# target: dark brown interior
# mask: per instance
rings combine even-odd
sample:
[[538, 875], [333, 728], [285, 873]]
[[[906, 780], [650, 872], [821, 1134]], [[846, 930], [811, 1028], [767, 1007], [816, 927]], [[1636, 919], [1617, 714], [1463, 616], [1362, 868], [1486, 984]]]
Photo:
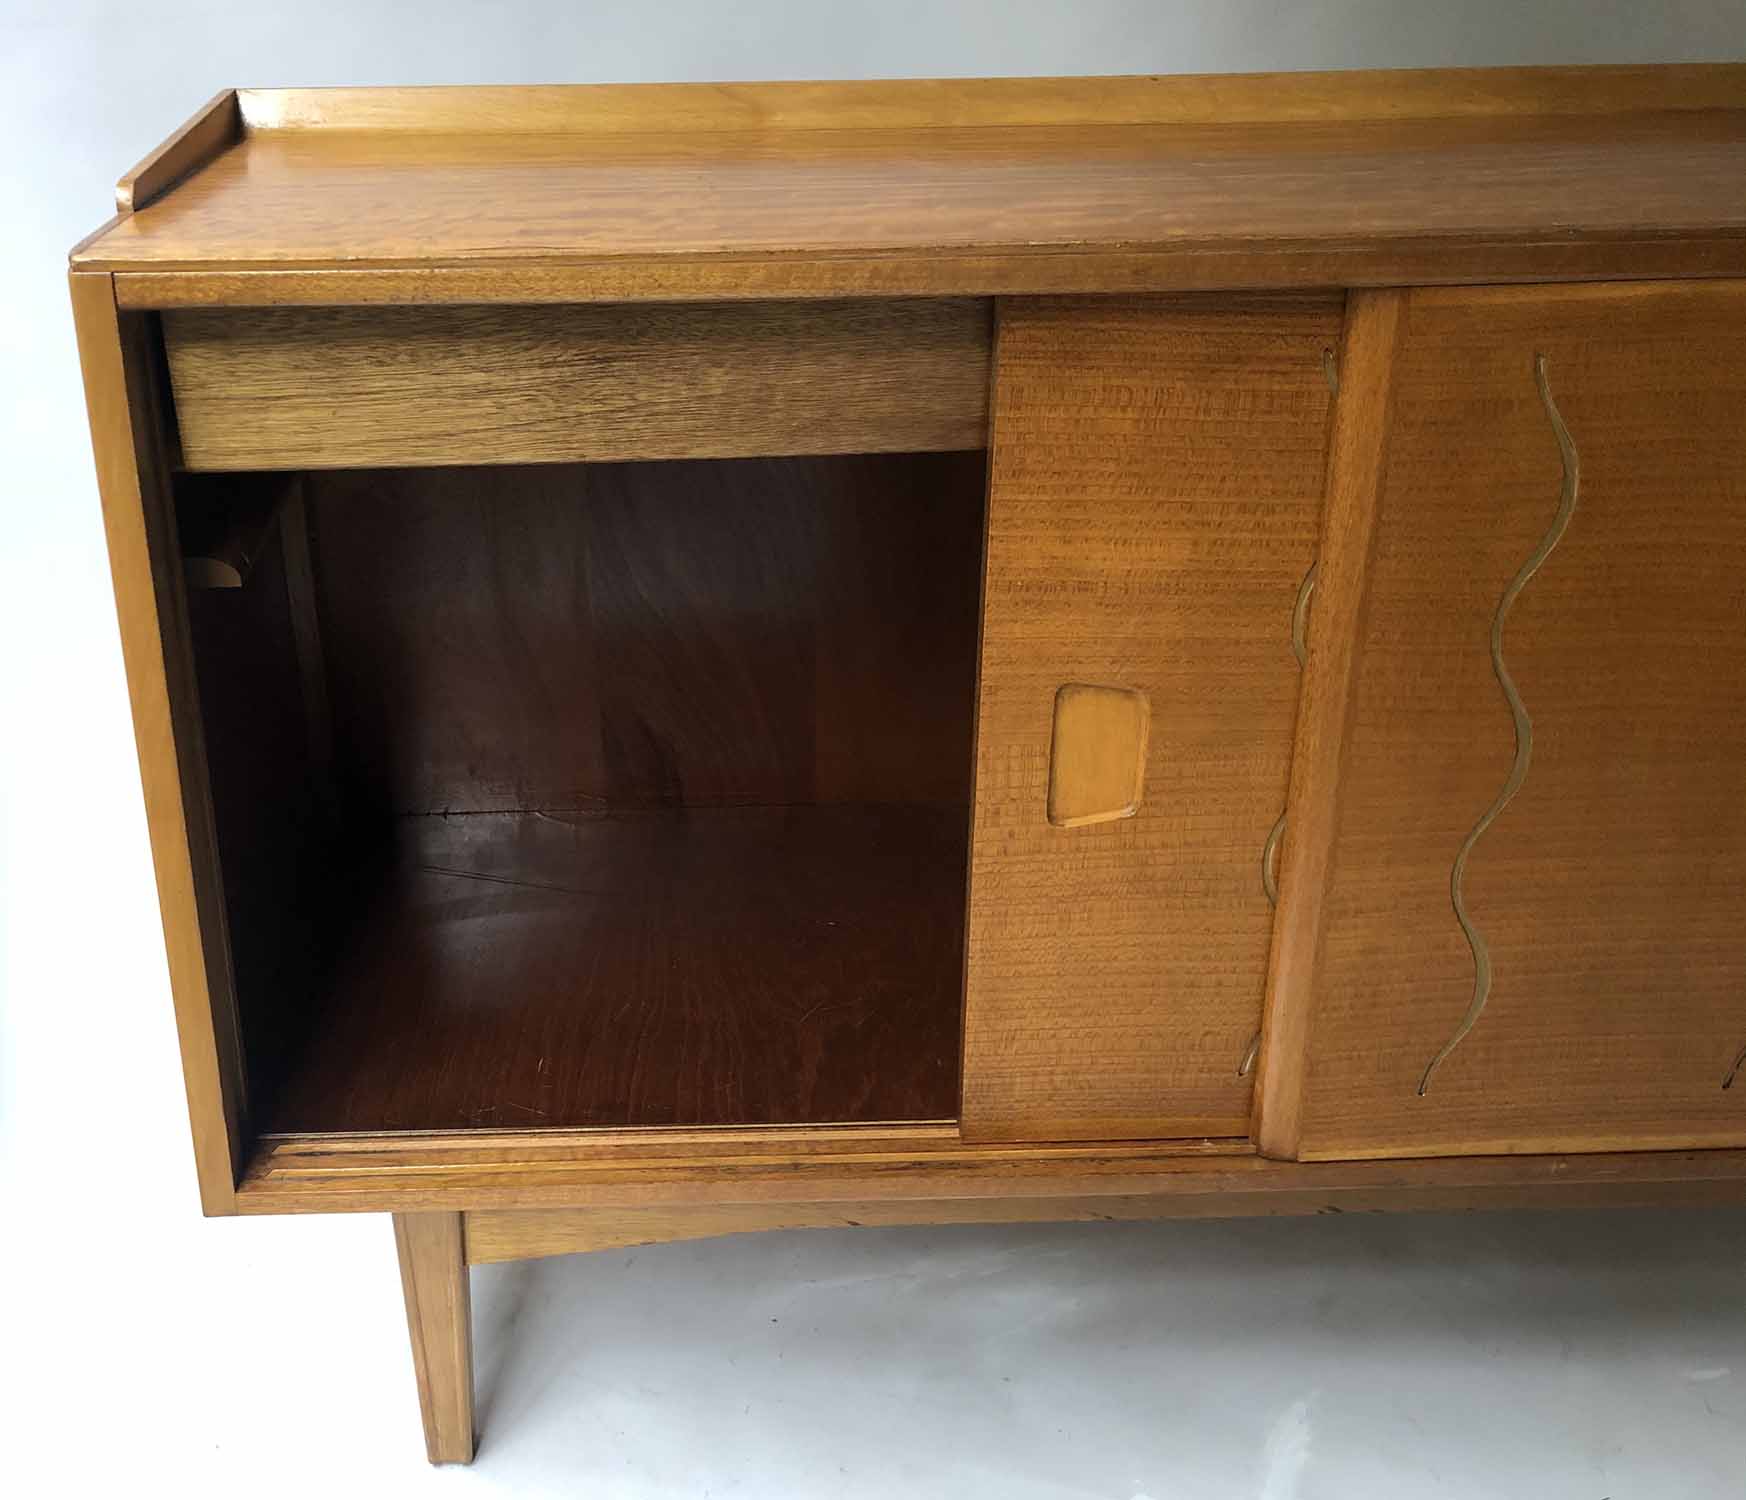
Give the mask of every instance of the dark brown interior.
[[264, 1133], [915, 1120], [955, 1117], [985, 455], [962, 453], [179, 477], [176, 500], [185, 548], [237, 517], [273, 517], [241, 545], [243, 584], [188, 592], [253, 1122]]

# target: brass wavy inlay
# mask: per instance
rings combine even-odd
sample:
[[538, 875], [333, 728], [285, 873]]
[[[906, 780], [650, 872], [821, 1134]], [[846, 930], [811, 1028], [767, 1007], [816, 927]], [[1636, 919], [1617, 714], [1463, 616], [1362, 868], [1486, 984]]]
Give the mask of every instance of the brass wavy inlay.
[[1253, 1068], [1257, 1060], [1262, 1036], [1261, 1030], [1257, 1030], [1250, 1041], [1237, 1071], [1237, 1077], [1246, 1077]]
[[1724, 1079], [1721, 1086], [1724, 1091], [1732, 1087], [1743, 1066], [1746, 1066], [1746, 1044], [1743, 1044], [1740, 1050], [1735, 1056], [1727, 1074]]
[[[1308, 612], [1319, 568], [1318, 560], [1312, 563], [1301, 580], [1295, 599], [1292, 617], [1292, 647], [1301, 672], [1307, 662], [1307, 644], [1306, 635]], [[1263, 888], [1271, 906], [1278, 906], [1278, 855], [1286, 823], [1286, 813], [1283, 808], [1270, 830], [1264, 843], [1261, 861], [1261, 872]]]
[[1292, 619], [1292, 642], [1294, 654], [1301, 670], [1307, 663], [1307, 629], [1308, 613], [1319, 570], [1319, 559], [1312, 562], [1300, 583], [1295, 602]]
[[1286, 813], [1282, 810], [1271, 827], [1264, 843], [1261, 859], [1261, 878], [1264, 892], [1271, 907], [1277, 908], [1278, 896], [1278, 883], [1277, 870], [1278, 854], [1286, 822]]
[[[1312, 562], [1301, 580], [1295, 597], [1291, 620], [1292, 648], [1301, 673], [1307, 663], [1307, 635], [1308, 613], [1319, 569], [1319, 557]], [[1276, 909], [1278, 902], [1278, 858], [1287, 819], [1286, 810], [1282, 809], [1265, 839], [1261, 856], [1261, 876], [1263, 889], [1271, 907]], [[1322, 369], [1331, 393], [1337, 397], [1339, 389], [1337, 362], [1332, 348], [1324, 347], [1321, 353]], [[1238, 1067], [1237, 1077], [1246, 1077], [1257, 1060], [1262, 1033], [1258, 1029], [1252, 1038]]]
[[1416, 1093], [1424, 1097], [1434, 1073], [1472, 1031], [1486, 1006], [1492, 983], [1492, 965], [1488, 945], [1467, 912], [1462, 891], [1466, 866], [1475, 845], [1519, 792], [1529, 770], [1533, 745], [1532, 721], [1504, 662], [1503, 630], [1509, 611], [1519, 595], [1561, 540], [1576, 508], [1579, 483], [1579, 460], [1575, 445], [1554, 401], [1547, 378], [1547, 360], [1543, 354], [1535, 354], [1534, 379], [1560, 451], [1563, 481], [1556, 513], [1542, 539], [1505, 588], [1494, 613], [1489, 639], [1492, 668], [1511, 710], [1516, 746], [1513, 764], [1501, 791], [1475, 824], [1460, 847], [1451, 870], [1450, 887], [1453, 910], [1471, 949], [1475, 971], [1473, 999], [1451, 1037], [1427, 1064]]

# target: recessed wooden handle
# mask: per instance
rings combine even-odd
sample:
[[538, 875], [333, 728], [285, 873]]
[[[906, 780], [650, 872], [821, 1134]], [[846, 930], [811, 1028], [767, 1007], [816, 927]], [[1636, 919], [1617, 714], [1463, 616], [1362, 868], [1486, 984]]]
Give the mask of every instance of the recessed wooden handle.
[[1150, 713], [1146, 694], [1130, 688], [1067, 683], [1058, 690], [1055, 701], [1047, 811], [1048, 822], [1060, 827], [1074, 827], [1136, 816], [1142, 795]]

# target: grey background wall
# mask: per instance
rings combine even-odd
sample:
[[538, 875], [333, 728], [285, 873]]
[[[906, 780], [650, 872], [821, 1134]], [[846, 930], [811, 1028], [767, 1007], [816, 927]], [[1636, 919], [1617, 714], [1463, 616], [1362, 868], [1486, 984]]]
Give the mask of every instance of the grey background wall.
[[[463, 0], [114, 4], [0, 0], [0, 1101], [0, 1489], [19, 1496], [109, 1494], [156, 1485], [177, 1493], [690, 1496], [1311, 1497], [1736, 1497], [1746, 1408], [1746, 1213], [1446, 1217], [771, 1236], [491, 1270], [476, 1277], [486, 1444], [472, 1472], [424, 1471], [388, 1227], [381, 1218], [202, 1222], [197, 1215], [158, 922], [63, 275], [65, 250], [106, 216], [112, 179], [220, 86], [1028, 74], [1698, 60], [1746, 57], [1746, 4], [1373, 0], [831, 4], [792, 0], [483, 4]], [[59, 1084], [72, 1068], [103, 1113], [71, 1112]]]

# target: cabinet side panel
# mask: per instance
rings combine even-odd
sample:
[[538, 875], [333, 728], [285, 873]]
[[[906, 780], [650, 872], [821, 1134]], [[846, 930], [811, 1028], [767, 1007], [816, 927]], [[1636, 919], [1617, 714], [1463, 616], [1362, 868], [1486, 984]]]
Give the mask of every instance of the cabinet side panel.
[[1746, 1038], [1746, 285], [1737, 283], [1415, 291], [1395, 368], [1391, 430], [1373, 549], [1314, 990], [1302, 1155], [1375, 1156], [1716, 1146], [1746, 1143], [1746, 1089], [1725, 1086]]
[[70, 283], [168, 959], [202, 1202], [208, 1214], [231, 1213], [244, 1144], [244, 1084], [219, 878], [168, 478], [164, 418], [156, 399], [149, 333], [140, 314], [118, 316], [108, 275], [73, 273]]
[[[1323, 358], [1340, 337], [1342, 298], [1212, 297], [1023, 301], [1002, 305], [997, 346], [968, 949], [963, 1131], [971, 1140], [1106, 1139], [1248, 1133], [1250, 1083], [1243, 1066], [1261, 1011], [1272, 912], [1263, 864], [1283, 808], [1299, 677], [1292, 636], [1299, 592], [1316, 555], [1330, 394]], [[1137, 787], [1125, 772], [1110, 815], [1050, 821], [1052, 765], [1074, 782], [1143, 748]], [[1125, 705], [1125, 717], [1080, 715], [1058, 724], [1062, 688], [1109, 690], [1088, 699]], [[1119, 745], [1081, 742], [1120, 729]]]

